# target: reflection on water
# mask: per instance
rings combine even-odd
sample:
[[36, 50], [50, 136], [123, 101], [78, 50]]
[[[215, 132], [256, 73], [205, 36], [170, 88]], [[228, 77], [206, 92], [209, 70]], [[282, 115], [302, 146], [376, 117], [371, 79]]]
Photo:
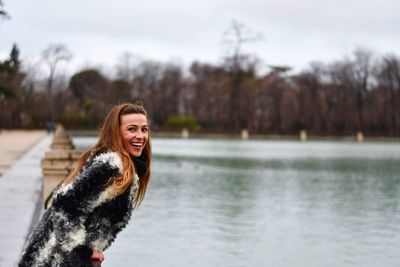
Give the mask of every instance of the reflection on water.
[[[400, 182], [400, 143], [374, 143], [298, 142], [195, 140], [153, 139], [154, 158], [152, 181], [145, 200], [140, 208], [135, 212], [130, 224], [106, 253], [106, 260], [103, 266], [281, 266], [347, 266], [397, 266], [400, 262]], [[75, 145], [84, 146], [93, 143], [94, 139], [74, 138]]]

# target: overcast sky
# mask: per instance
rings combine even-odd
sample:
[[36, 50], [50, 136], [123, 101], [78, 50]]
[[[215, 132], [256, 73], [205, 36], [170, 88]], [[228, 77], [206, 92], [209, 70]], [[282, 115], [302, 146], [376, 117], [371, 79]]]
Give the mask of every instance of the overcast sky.
[[69, 65], [79, 68], [90, 65], [115, 66], [120, 55], [124, 52], [140, 55], [144, 58], [161, 61], [179, 60], [186, 65], [196, 60], [219, 64], [227, 48], [223, 44], [223, 34], [234, 19], [244, 24], [255, 33], [259, 33], [264, 37], [260, 41], [244, 44], [243, 51], [257, 55], [267, 65], [288, 65], [293, 67], [295, 71], [303, 69], [313, 61], [331, 62], [351, 53], [357, 47], [363, 47], [374, 50], [378, 54], [394, 53], [400, 56], [400, 0], [230, 0], [203, 0], [199, 1], [177, 0], [162, 1], [150, 0], [142, 1], [130, 0], [4, 0], [4, 8], [11, 16], [11, 20], [0, 21], [0, 57], [7, 57], [14, 41], [19, 47], [23, 59], [35, 60], [50, 43], [64, 43], [74, 56]]

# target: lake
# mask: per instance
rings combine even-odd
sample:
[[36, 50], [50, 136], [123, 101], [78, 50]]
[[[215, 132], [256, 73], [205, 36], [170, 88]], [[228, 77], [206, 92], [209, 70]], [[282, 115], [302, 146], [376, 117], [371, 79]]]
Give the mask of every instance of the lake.
[[[144, 201], [134, 213], [129, 225], [120, 234], [110, 249], [106, 251], [103, 267], [134, 266], [148, 267], [227, 266], [320, 267], [324, 266], [343, 267], [353, 267], [400, 266], [400, 143], [366, 143], [313, 141], [305, 142], [288, 141], [177, 139], [152, 139], [153, 153], [152, 179]], [[74, 137], [74, 143], [79, 147], [86, 147], [96, 142], [95, 138]]]

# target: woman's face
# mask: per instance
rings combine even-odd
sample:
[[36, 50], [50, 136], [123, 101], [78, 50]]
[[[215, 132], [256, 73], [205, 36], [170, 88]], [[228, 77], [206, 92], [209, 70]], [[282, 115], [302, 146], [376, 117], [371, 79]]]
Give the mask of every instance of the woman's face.
[[133, 114], [126, 114], [121, 116], [120, 120], [121, 124], [120, 126], [120, 130], [125, 147], [132, 156], [139, 157], [141, 154], [148, 140], [148, 127], [147, 120], [145, 115], [138, 113]]

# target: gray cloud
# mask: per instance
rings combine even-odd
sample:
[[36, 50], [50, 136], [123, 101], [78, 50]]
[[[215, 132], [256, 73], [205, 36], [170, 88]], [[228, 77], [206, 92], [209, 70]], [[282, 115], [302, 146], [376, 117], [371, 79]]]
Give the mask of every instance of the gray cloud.
[[367, 46], [381, 53], [390, 52], [400, 53], [400, 28], [400, 17], [396, 14], [400, 7], [400, 2], [393, 0], [339, 0], [335, 1], [291, 0], [274, 1], [270, 0], [218, 0], [188, 1], [179, 0], [163, 1], [90, 0], [81, 1], [27, 0], [5, 0], [5, 7], [12, 16], [12, 20], [0, 24], [0, 33], [2, 37], [0, 44], [0, 53], [4, 55], [8, 52], [13, 42], [17, 42], [24, 55], [38, 55], [51, 42], [63, 42], [70, 48], [76, 61], [88, 61], [109, 64], [125, 51], [141, 54], [154, 59], [165, 60], [176, 57], [181, 57], [185, 63], [195, 59], [216, 62], [222, 58], [224, 50], [221, 44], [222, 34], [227, 28], [231, 20], [235, 19], [247, 25], [251, 29], [264, 35], [264, 41], [253, 44], [246, 44], [244, 49], [258, 55], [267, 62], [292, 65], [300, 68], [314, 60], [331, 60], [349, 52], [357, 46]]

